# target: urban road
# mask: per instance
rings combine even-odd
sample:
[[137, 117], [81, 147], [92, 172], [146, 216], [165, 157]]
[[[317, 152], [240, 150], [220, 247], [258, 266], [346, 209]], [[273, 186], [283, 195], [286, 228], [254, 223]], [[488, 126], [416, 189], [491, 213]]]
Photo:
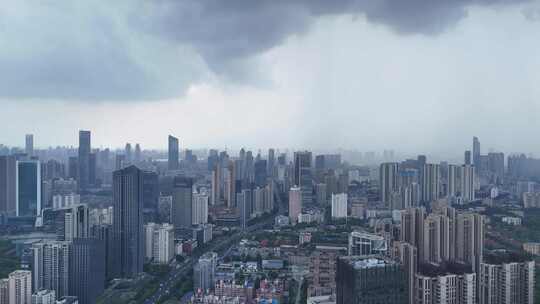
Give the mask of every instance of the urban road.
[[[145, 300], [143, 304], [154, 304], [167, 297], [177, 282], [182, 279], [192, 270], [198, 259], [203, 253], [200, 253], [187, 259], [182, 263], [174, 267], [164, 279], [160, 282], [160, 286], [156, 292], [150, 297]], [[235, 243], [248, 234], [261, 229], [272, 224], [274, 219], [271, 217], [263, 221], [248, 227], [243, 231], [237, 232], [227, 238], [216, 240], [216, 242], [211, 242], [206, 249], [206, 251], [223, 252]]]
[[[203, 253], [200, 253], [187, 259], [182, 264], [178, 264], [169, 273], [160, 283], [160, 286], [157, 291], [143, 302], [145, 304], [154, 304], [159, 302], [159, 301], [168, 297], [172, 289], [178, 281], [184, 279], [185, 277], [193, 268], [198, 259]], [[274, 218], [273, 216], [248, 227], [243, 231], [237, 232], [230, 236], [224, 239], [217, 239], [215, 242], [211, 242], [206, 249], [207, 252], [212, 251], [220, 253], [231, 247], [236, 242], [237, 242], [247, 235], [268, 226], [272, 225]], [[284, 215], [287, 207], [281, 196], [276, 192], [277, 188], [274, 192], [278, 208], [278, 214]]]

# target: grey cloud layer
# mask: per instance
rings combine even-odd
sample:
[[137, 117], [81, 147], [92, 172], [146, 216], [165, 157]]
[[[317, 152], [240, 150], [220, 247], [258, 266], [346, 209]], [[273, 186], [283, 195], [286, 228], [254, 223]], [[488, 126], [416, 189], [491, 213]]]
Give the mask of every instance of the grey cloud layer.
[[114, 1], [75, 2], [65, 1], [52, 2], [18, 1], [13, 0], [0, 6], [0, 98], [28, 99], [103, 100], [146, 100], [180, 96], [190, 84], [204, 79], [209, 70], [214, 73], [234, 77], [246, 60], [282, 43], [289, 35], [305, 33], [316, 18], [327, 15], [362, 14], [370, 21], [388, 26], [398, 33], [438, 34], [465, 16], [467, 5], [497, 5], [520, 2], [508, 0], [200, 0]]

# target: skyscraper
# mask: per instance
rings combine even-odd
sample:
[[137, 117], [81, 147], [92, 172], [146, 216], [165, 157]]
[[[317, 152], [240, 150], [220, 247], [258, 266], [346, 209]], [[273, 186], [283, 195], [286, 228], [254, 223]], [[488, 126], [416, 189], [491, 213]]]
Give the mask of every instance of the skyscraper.
[[380, 166], [379, 178], [380, 180], [379, 184], [381, 201], [388, 206], [390, 203], [391, 196], [394, 192], [398, 190], [399, 186], [398, 172], [399, 168], [398, 163], [382, 163]]
[[192, 225], [205, 224], [208, 222], [208, 207], [209, 199], [207, 193], [193, 193], [192, 216]]
[[71, 250], [71, 242], [61, 241], [44, 241], [32, 244], [32, 261], [33, 259], [32, 271], [33, 281], [35, 285], [35, 290], [45, 289], [54, 290], [56, 294], [57, 298], [64, 296], [70, 295], [69, 284], [70, 263], [69, 265]]
[[397, 304], [405, 304], [408, 300], [408, 291], [406, 277], [406, 273], [402, 265], [381, 256], [347, 256], [338, 258], [336, 278], [337, 294], [336, 304], [367, 304], [374, 303]]
[[130, 143], [126, 143], [125, 147], [125, 151], [126, 161], [131, 164], [133, 161], [133, 156], [132, 147]]
[[302, 192], [302, 197], [303, 203], [308, 204], [312, 202], [313, 183], [312, 168], [312, 153], [308, 151], [300, 151], [294, 153], [294, 185], [299, 186]]
[[17, 161], [16, 166], [16, 216], [37, 216], [41, 214], [41, 167], [39, 161]]
[[70, 261], [69, 266], [69, 295], [78, 297], [79, 304], [91, 304], [96, 303], [97, 298], [102, 294], [105, 286], [105, 250], [104, 241], [92, 238], [80, 238], [73, 240], [71, 247]]
[[177, 170], [179, 167], [179, 139], [169, 134], [168, 138], [168, 166], [169, 170]]
[[302, 195], [301, 188], [299, 187], [292, 187], [289, 192], [289, 218], [291, 223], [297, 223], [298, 221], [298, 216], [301, 212], [302, 208]]
[[25, 153], [30, 157], [34, 156], [34, 141], [33, 134], [26, 134], [25, 139]]
[[468, 165], [462, 165], [461, 168], [461, 175], [460, 173], [461, 181], [461, 197], [465, 202], [469, 202], [475, 200], [475, 189], [474, 185], [475, 177], [475, 173], [474, 166]]
[[182, 176], [175, 176], [173, 183], [173, 192], [172, 194], [173, 198], [171, 211], [172, 217], [171, 221], [176, 228], [188, 228], [192, 226], [192, 207], [193, 185], [193, 179], [188, 177]]
[[275, 175], [275, 169], [276, 163], [275, 154], [275, 150], [273, 149], [269, 149], [268, 152], [268, 157], [267, 166], [268, 164], [267, 172], [270, 177], [274, 177]]
[[16, 172], [17, 162], [15, 156], [0, 156], [0, 213], [6, 212], [7, 214], [14, 215], [16, 212]]
[[473, 163], [478, 173], [481, 168], [480, 167], [480, 155], [481, 157], [480, 143], [479, 139], [475, 136], [474, 138], [473, 136]]
[[466, 150], [464, 153], [464, 164], [467, 165], [472, 165], [471, 151], [470, 150]]
[[113, 214], [114, 218], [113, 223], [114, 246], [116, 246], [114, 253], [116, 254], [115, 263], [116, 268], [114, 273], [118, 276], [123, 277], [132, 277], [143, 271], [144, 256], [142, 207], [143, 203], [143, 172], [135, 166], [129, 166], [129, 167], [113, 172]]
[[78, 181], [80, 189], [86, 189], [89, 187], [90, 173], [90, 164], [91, 142], [91, 132], [82, 130], [79, 133], [79, 138], [78, 161], [79, 164], [78, 169]]
[[56, 302], [56, 294], [54, 290], [41, 289], [33, 294], [32, 295], [32, 304], [55, 304]]
[[0, 279], [0, 304], [9, 304], [9, 279], [5, 278], [1, 278], [3, 279]]
[[141, 160], [141, 148], [139, 143], [138, 142], [135, 146], [134, 161], [135, 163], [139, 163]]
[[480, 265], [483, 261], [484, 235], [484, 219], [482, 215], [475, 213], [461, 213], [457, 215], [456, 231], [457, 229], [456, 244], [455, 248], [456, 250], [456, 258], [458, 261], [472, 265], [473, 271], [478, 272]]

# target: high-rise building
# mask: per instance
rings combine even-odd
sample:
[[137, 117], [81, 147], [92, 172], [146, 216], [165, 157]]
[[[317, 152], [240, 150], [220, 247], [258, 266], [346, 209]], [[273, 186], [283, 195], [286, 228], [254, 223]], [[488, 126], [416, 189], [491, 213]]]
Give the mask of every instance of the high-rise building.
[[192, 205], [193, 197], [193, 179], [188, 177], [182, 176], [175, 176], [173, 183], [173, 198], [171, 212], [172, 217], [171, 220], [175, 228], [188, 228], [192, 226]]
[[313, 184], [312, 167], [312, 153], [308, 151], [304, 151], [300, 152], [294, 152], [294, 185], [300, 187], [302, 194], [302, 199], [304, 204], [310, 204], [312, 201]]
[[129, 167], [113, 172], [113, 234], [115, 250], [115, 268], [113, 273], [120, 277], [132, 277], [142, 272], [143, 268], [144, 255], [143, 232], [142, 203], [143, 205], [143, 172], [135, 166], [129, 166]]
[[477, 275], [473, 272], [466, 265], [452, 264], [441, 266], [424, 265], [424, 267], [429, 269], [422, 269], [415, 276], [414, 300], [410, 303], [425, 304], [475, 304], [477, 291]]
[[125, 152], [124, 154], [126, 158], [126, 161], [131, 164], [133, 160], [133, 156], [132, 147], [130, 143], [126, 143], [125, 148]]
[[394, 192], [398, 191], [399, 186], [398, 182], [399, 182], [398, 176], [399, 167], [398, 163], [383, 163], [380, 165], [379, 180], [380, 194], [381, 200], [385, 205], [389, 206], [390, 204], [391, 196]]
[[325, 183], [319, 183], [315, 185], [316, 203], [319, 206], [323, 207], [327, 205], [327, 187]]
[[15, 156], [0, 156], [0, 213], [6, 213], [12, 215], [16, 214], [16, 175], [17, 161]]
[[55, 291], [57, 298], [71, 294], [69, 288], [70, 258], [72, 247], [71, 248], [72, 243], [64, 241], [44, 241], [32, 244], [32, 280], [34, 285], [34, 290], [47, 289]]
[[479, 304], [504, 304], [508, 303], [517, 304], [531, 304], [536, 303], [534, 291], [535, 281], [535, 265], [534, 261], [518, 260], [513, 260], [504, 258], [488, 257], [486, 263], [480, 264], [479, 274], [480, 278], [479, 289]]
[[139, 143], [136, 143], [135, 148], [134, 157], [134, 161], [135, 163], [139, 163], [142, 160], [141, 155], [141, 148]]
[[175, 257], [174, 232], [174, 227], [169, 224], [162, 224], [148, 223], [145, 227], [145, 254], [146, 258], [152, 260], [156, 263], [167, 264]]
[[25, 139], [25, 153], [26, 153], [28, 157], [30, 157], [34, 156], [34, 139], [33, 134], [26, 134]]
[[209, 198], [206, 193], [193, 193], [192, 216], [192, 225], [204, 224], [208, 223], [208, 208]]
[[436, 200], [439, 198], [440, 188], [440, 166], [437, 164], [426, 164], [423, 166], [422, 183], [422, 201], [428, 203]]
[[16, 168], [16, 216], [39, 216], [41, 213], [41, 167], [39, 161], [35, 160], [29, 161], [17, 161]]
[[270, 177], [274, 177], [275, 175], [276, 160], [275, 155], [275, 150], [273, 149], [269, 149], [268, 151], [267, 172]]
[[460, 177], [461, 179], [461, 186], [460, 188], [461, 192], [461, 196], [464, 202], [469, 202], [475, 200], [475, 188], [474, 184], [475, 180], [475, 171], [474, 166], [468, 165], [464, 165], [460, 167], [461, 171]]
[[79, 238], [72, 241], [69, 268], [69, 295], [78, 297], [79, 304], [91, 304], [96, 303], [97, 298], [103, 293], [105, 285], [106, 269], [106, 263], [105, 246], [104, 241], [92, 238]]
[[81, 130], [79, 133], [78, 163], [78, 184], [80, 189], [86, 189], [89, 187], [90, 179], [90, 165], [91, 143], [91, 131], [85, 131]]
[[71, 241], [76, 238], [85, 238], [89, 237], [89, 210], [86, 204], [78, 204], [58, 209], [53, 211], [56, 214], [54, 224], [57, 234], [57, 239], [60, 240]]
[[159, 190], [159, 178], [157, 173], [152, 171], [143, 171], [143, 208], [146, 210], [157, 211], [160, 191]]
[[179, 167], [179, 139], [169, 134], [168, 138], [168, 166], [169, 170], [177, 170]]
[[426, 212], [425, 208], [421, 207], [416, 208], [411, 208], [404, 211], [401, 215], [401, 241], [408, 243], [414, 246], [418, 249], [418, 259], [423, 262], [423, 253], [424, 239], [424, 221]]
[[480, 143], [479, 139], [475, 136], [474, 138], [473, 136], [473, 164], [477, 171], [481, 169], [480, 158], [481, 156]]
[[482, 215], [475, 213], [460, 213], [457, 215], [456, 228], [456, 243], [455, 247], [456, 251], [456, 258], [458, 261], [472, 265], [473, 271], [478, 272], [480, 265], [483, 261], [484, 235], [484, 219]]
[[5, 278], [1, 278], [3, 279], [0, 279], [0, 304], [9, 304], [9, 279]]
[[504, 153], [500, 152], [499, 153], [491, 152], [487, 155], [488, 160], [488, 164], [487, 171], [491, 174], [493, 178], [492, 179], [495, 184], [501, 184], [504, 182], [505, 168]]
[[56, 302], [56, 295], [54, 290], [50, 290], [44, 289], [38, 291], [33, 294], [32, 295], [32, 304], [55, 304]]
[[294, 187], [290, 188], [289, 195], [289, 216], [290, 222], [294, 224], [298, 222], [298, 216], [301, 212], [302, 208], [302, 196], [303, 194], [300, 187]]
[[406, 280], [409, 298], [408, 303], [411, 304], [415, 303], [415, 276], [417, 272], [418, 268], [418, 261], [417, 248], [409, 243], [403, 242], [394, 242], [393, 257], [400, 262], [403, 266], [406, 273]]
[[198, 262], [194, 268], [194, 288], [196, 291], [199, 290], [205, 292], [208, 290], [213, 288], [215, 283], [215, 272], [217, 264], [217, 254], [214, 252], [208, 252], [199, 258]]
[[338, 219], [343, 218], [347, 218], [347, 203], [348, 199], [346, 193], [341, 193], [339, 194], [332, 194], [331, 199], [331, 214], [332, 218]]
[[30, 271], [22, 270], [17, 270], [9, 274], [8, 278], [9, 282], [9, 304], [31, 304], [32, 286], [32, 275]]
[[369, 304], [374, 303], [397, 304], [403, 304], [408, 302], [408, 291], [406, 283], [406, 273], [402, 265], [381, 256], [347, 256], [338, 258], [337, 266], [336, 281], [337, 297], [336, 304]]
[[471, 151], [470, 150], [466, 150], [464, 153], [464, 164], [467, 165], [472, 165]]
[[354, 231], [349, 234], [348, 249], [348, 253], [350, 256], [377, 255], [386, 255], [388, 248], [387, 241], [381, 236], [364, 232]]

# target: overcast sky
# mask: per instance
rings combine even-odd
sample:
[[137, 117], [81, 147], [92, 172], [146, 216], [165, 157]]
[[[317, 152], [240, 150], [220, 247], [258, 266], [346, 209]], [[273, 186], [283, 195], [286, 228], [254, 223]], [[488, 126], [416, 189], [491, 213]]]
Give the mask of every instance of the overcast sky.
[[173, 134], [180, 138], [182, 147], [230, 147], [355, 148], [363, 151], [389, 149], [410, 153], [460, 153], [471, 146], [472, 135], [480, 136], [484, 150], [540, 153], [540, 2], [508, 0], [278, 0], [35, 1], [5, 0], [0, 9], [0, 143], [23, 146], [25, 133], [35, 133], [35, 146], [76, 145], [78, 129], [91, 129], [93, 146], [123, 146], [126, 142], [141, 143], [143, 148], [166, 148], [166, 135]]

